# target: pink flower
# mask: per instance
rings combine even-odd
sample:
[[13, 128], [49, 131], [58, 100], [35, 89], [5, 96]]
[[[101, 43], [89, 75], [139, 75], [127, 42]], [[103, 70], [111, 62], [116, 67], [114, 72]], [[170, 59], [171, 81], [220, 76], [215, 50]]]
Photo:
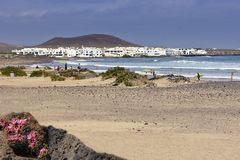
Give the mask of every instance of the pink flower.
[[13, 123], [10, 123], [5, 127], [8, 133], [16, 132], [15, 131], [16, 129]]
[[33, 140], [37, 138], [37, 132], [35, 131], [31, 131], [27, 136], [28, 141], [29, 140]]
[[16, 120], [16, 122], [18, 125], [23, 126], [27, 123], [27, 119], [19, 119], [21, 120]]
[[44, 146], [40, 151], [38, 157], [39, 158], [41, 158], [47, 155], [48, 153], [48, 148], [47, 150]]
[[33, 149], [36, 145], [38, 140], [37, 132], [36, 131], [32, 131], [27, 135], [27, 139], [29, 143], [29, 147]]
[[14, 118], [9, 122], [10, 123], [5, 125], [5, 129], [6, 129], [8, 133], [17, 133], [15, 134], [19, 133], [22, 128], [26, 125], [27, 121], [26, 119], [16, 119]]
[[24, 140], [24, 136], [23, 136], [19, 134], [15, 134], [13, 135], [9, 135], [8, 138], [9, 143], [10, 142], [14, 142], [19, 141], [20, 142]]
[[0, 120], [1, 126], [3, 126], [8, 135], [8, 141], [10, 142], [14, 142], [18, 141], [19, 142], [23, 141], [26, 137], [26, 136], [21, 134], [20, 132], [23, 127], [27, 124], [27, 120], [25, 119], [18, 119], [15, 118], [11, 119], [11, 121], [7, 122], [3, 120]]

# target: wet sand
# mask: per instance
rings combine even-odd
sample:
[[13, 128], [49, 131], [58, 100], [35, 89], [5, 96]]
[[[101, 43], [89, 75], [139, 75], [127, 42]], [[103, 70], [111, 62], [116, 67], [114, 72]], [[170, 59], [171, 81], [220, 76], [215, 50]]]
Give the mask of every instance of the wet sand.
[[65, 129], [80, 138], [84, 143], [100, 152], [106, 152], [118, 155], [129, 159], [138, 160], [147, 160], [145, 159], [157, 160], [161, 159], [168, 160], [227, 160], [236, 160], [240, 159], [240, 99], [239, 95], [240, 91], [240, 82], [212, 82], [187, 84], [154, 88], [134, 88], [103, 86], [43, 86], [26, 86], [2, 85], [0, 80], [0, 114], [2, 115], [11, 112], [20, 112], [25, 111], [30, 112], [38, 119], [41, 124], [54, 126]]

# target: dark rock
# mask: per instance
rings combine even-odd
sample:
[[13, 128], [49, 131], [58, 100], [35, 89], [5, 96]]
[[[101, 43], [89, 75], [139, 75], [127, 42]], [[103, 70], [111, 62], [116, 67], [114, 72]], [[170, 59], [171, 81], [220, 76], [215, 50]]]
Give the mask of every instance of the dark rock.
[[175, 75], [171, 74], [169, 75], [164, 75], [159, 77], [161, 78], [165, 78], [171, 82], [177, 83], [180, 82], [190, 82], [190, 78], [182, 76], [183, 75]]
[[48, 133], [49, 141], [48, 139], [49, 148], [49, 152], [51, 159], [52, 160], [63, 160], [67, 159], [72, 160], [123, 160], [122, 158], [112, 155], [105, 153], [98, 153], [92, 149], [88, 147], [76, 137], [67, 133], [65, 130], [57, 129], [49, 125], [48, 129]]

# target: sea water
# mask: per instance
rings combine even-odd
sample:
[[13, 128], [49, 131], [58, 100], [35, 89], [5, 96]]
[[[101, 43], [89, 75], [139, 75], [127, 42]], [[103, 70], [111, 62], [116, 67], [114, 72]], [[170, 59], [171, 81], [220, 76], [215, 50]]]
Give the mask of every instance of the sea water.
[[202, 74], [203, 78], [212, 79], [230, 79], [232, 71], [234, 74], [234, 80], [240, 80], [240, 56], [194, 56], [192, 57], [166, 57], [144, 58], [98, 58], [67, 60], [54, 61], [51, 63], [45, 64], [41, 64], [47, 66], [64, 66], [64, 63], [67, 63], [70, 68], [71, 65], [74, 69], [79, 65], [82, 67], [87, 68], [96, 72], [103, 72], [110, 68], [118, 66], [127, 68], [138, 73], [142, 74], [146, 74], [145, 70], [153, 69], [156, 73], [160, 75], [165, 74], [171, 74], [182, 75], [190, 77], [194, 77], [198, 73]]

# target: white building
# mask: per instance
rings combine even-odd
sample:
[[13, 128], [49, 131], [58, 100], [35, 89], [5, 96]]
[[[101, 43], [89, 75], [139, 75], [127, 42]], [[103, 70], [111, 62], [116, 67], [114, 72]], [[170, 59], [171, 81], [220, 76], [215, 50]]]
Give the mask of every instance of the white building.
[[126, 55], [126, 50], [122, 47], [116, 47], [114, 48], [104, 48], [104, 56], [107, 57], [121, 57], [125, 55]]
[[103, 57], [103, 50], [99, 48], [91, 47], [86, 47], [88, 48], [83, 47], [83, 48], [77, 50], [77, 57]]
[[166, 55], [169, 56], [183, 56], [198, 55], [206, 55], [207, 53], [207, 51], [206, 50], [198, 49], [191, 48], [187, 49], [175, 48], [168, 48], [166, 51]]
[[37, 55], [41, 56], [46, 55], [49, 53], [49, 49], [45, 48], [23, 48], [25, 49], [17, 50], [13, 50], [12, 52], [17, 54], [28, 55], [28, 54]]
[[19, 50], [14, 50], [11, 52], [18, 54], [27, 55], [29, 54], [37, 56], [41, 56], [60, 57], [122, 57], [126, 55], [133, 57], [148, 56], [155, 57], [162, 56], [193, 55], [205, 55], [208, 53], [204, 50], [198, 49], [189, 48], [191, 49], [171, 48], [165, 49], [165, 48], [143, 47], [125, 47], [103, 48], [87, 47], [77, 48], [72, 48], [74, 47], [66, 48], [60, 47], [56, 49], [50, 48], [26, 48]]
[[166, 49], [162, 48], [155, 48], [151, 47], [153, 48], [147, 48], [145, 51], [145, 55], [148, 56], [154, 57], [157, 56], [166, 56]]

